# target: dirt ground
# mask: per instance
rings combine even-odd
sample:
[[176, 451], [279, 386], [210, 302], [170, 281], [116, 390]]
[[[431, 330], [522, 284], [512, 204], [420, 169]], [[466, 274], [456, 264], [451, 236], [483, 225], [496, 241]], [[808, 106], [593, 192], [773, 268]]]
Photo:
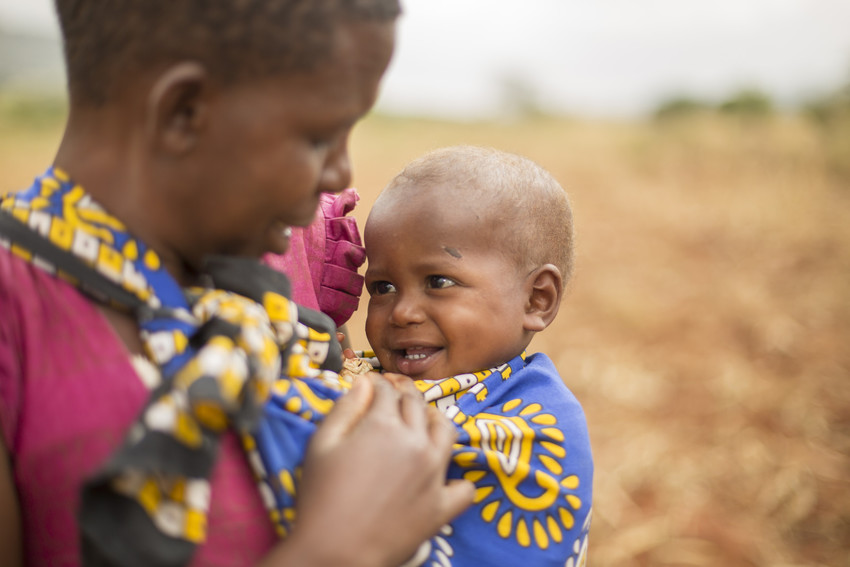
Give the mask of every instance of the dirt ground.
[[[662, 124], [605, 124], [553, 119], [497, 124], [451, 124], [374, 116], [358, 127], [351, 142], [356, 184], [363, 198], [354, 215], [362, 222], [378, 191], [408, 160], [433, 147], [461, 143], [489, 145], [528, 155], [549, 169], [565, 185], [574, 206], [577, 229], [577, 271], [557, 321], [536, 339], [530, 351], [547, 351], [587, 411], [596, 465], [590, 563], [593, 567], [696, 566], [850, 566], [850, 262], [850, 179], [840, 176], [830, 164], [823, 137], [812, 125], [793, 117], [749, 122], [705, 118]], [[42, 126], [34, 132], [0, 126], [0, 192], [23, 186], [47, 164], [58, 142], [58, 129]], [[349, 324], [355, 345], [365, 345], [360, 312]]]

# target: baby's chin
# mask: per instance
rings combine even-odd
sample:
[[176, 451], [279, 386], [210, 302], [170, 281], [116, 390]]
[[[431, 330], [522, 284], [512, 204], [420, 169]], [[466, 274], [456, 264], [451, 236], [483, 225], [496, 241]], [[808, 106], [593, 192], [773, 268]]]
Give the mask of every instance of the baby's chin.
[[515, 357], [509, 357], [494, 363], [483, 361], [481, 366], [470, 364], [462, 366], [447, 365], [445, 349], [440, 349], [421, 359], [406, 360], [395, 351], [390, 351], [390, 354], [378, 358], [383, 371], [403, 375], [411, 379], [434, 382], [464, 374], [473, 374], [485, 371], [500, 366]]
[[406, 372], [397, 366], [378, 361], [380, 362], [382, 371], [401, 375], [413, 380], [438, 381], [455, 375], [453, 374], [448, 374], [438, 371], [432, 371], [417, 373], [408, 371]]
[[412, 380], [421, 380], [434, 382], [443, 380], [463, 374], [473, 374], [478, 370], [433, 369], [420, 374], [408, 375]]
[[499, 367], [516, 357], [511, 357], [499, 362], [490, 363], [486, 363], [482, 366], [470, 367], [438, 368], [432, 368], [418, 376], [409, 376], [415, 380], [438, 381], [457, 376], [463, 375], [478, 374]]

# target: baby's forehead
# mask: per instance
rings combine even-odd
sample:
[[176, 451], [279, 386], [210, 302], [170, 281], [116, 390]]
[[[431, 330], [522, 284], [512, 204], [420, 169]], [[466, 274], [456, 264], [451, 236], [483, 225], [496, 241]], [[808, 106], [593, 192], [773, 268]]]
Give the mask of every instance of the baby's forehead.
[[427, 225], [431, 226], [438, 225], [445, 231], [454, 233], [459, 229], [461, 235], [476, 236], [476, 241], [485, 236], [497, 243], [508, 237], [514, 240], [527, 237], [527, 223], [522, 221], [528, 216], [521, 208], [520, 202], [502, 188], [483, 184], [477, 180], [464, 179], [452, 180], [398, 180], [384, 190], [372, 208], [366, 225], [375, 224], [413, 227]]
[[370, 213], [366, 228], [367, 247], [370, 235], [379, 231], [418, 233], [422, 238], [433, 240], [421, 244], [445, 250], [447, 254], [473, 252], [479, 257], [490, 256], [514, 259], [518, 244], [532, 238], [527, 223], [522, 222], [514, 209], [505, 205], [505, 201], [486, 197], [477, 198], [468, 191], [460, 190], [454, 193], [451, 187], [443, 187], [439, 190], [416, 192], [414, 188], [408, 187], [403, 191], [385, 193]]
[[488, 218], [509, 207], [510, 197], [501, 188], [488, 185], [485, 181], [471, 178], [457, 178], [459, 179], [423, 180], [404, 180], [393, 183], [381, 194], [376, 205], [381, 205], [391, 212], [398, 214], [409, 212], [427, 212], [451, 218], [457, 213], [473, 214], [479, 218]]

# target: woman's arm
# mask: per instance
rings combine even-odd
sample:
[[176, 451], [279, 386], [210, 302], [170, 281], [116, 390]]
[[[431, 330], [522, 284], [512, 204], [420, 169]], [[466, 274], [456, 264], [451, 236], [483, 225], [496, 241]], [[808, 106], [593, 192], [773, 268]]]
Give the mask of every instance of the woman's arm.
[[10, 455], [0, 434], [0, 565], [11, 567], [22, 567], [22, 545], [20, 507], [18, 501], [11, 468]]

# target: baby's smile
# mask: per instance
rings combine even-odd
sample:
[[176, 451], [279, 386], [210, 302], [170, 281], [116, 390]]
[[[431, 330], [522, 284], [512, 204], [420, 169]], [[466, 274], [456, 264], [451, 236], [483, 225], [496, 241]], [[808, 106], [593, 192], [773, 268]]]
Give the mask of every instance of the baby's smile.
[[392, 349], [392, 356], [394, 364], [400, 373], [413, 377], [419, 377], [430, 369], [436, 363], [438, 354], [444, 350], [442, 347], [430, 346], [415, 346], [406, 348]]

